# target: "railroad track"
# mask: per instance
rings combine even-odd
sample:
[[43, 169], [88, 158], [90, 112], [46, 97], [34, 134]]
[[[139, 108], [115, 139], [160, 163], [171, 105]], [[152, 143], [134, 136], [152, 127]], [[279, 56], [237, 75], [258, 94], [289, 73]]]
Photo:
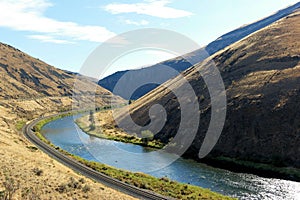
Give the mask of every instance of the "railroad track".
[[67, 166], [72, 169], [82, 174], [107, 186], [115, 189], [119, 191], [140, 199], [153, 200], [168, 200], [173, 198], [163, 196], [148, 190], [141, 189], [131, 185], [125, 183], [94, 170], [82, 164], [50, 146], [39, 139], [33, 131], [33, 127], [42, 120], [52, 117], [67, 113], [68, 112], [62, 113], [45, 117], [41, 117], [25, 125], [22, 130], [25, 137], [35, 145], [41, 150], [53, 158]]

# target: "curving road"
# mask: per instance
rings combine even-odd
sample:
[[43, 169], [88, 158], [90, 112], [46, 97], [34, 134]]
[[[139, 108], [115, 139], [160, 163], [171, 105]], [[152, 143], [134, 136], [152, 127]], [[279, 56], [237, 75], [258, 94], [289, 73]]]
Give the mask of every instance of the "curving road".
[[167, 200], [172, 198], [162, 196], [153, 192], [148, 190], [144, 190], [124, 183], [120, 181], [103, 174], [92, 169], [67, 156], [59, 151], [53, 148], [40, 140], [32, 130], [35, 125], [40, 121], [51, 117], [56, 116], [67, 113], [69, 112], [65, 112], [45, 117], [41, 117], [25, 125], [22, 130], [26, 138], [34, 144], [41, 150], [49, 155], [53, 158], [67, 166], [80, 173], [105, 185], [132, 196], [140, 199], [155, 200]]

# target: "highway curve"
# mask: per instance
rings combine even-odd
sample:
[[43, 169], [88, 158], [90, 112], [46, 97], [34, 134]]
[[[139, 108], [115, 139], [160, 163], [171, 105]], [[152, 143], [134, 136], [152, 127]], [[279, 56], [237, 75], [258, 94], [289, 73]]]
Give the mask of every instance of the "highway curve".
[[52, 117], [67, 113], [68, 112], [53, 115], [45, 117], [41, 117], [25, 125], [22, 130], [25, 137], [35, 145], [41, 150], [49, 155], [53, 158], [74, 170], [105, 185], [112, 188], [127, 194], [140, 199], [158, 200], [162, 200], [173, 199], [171, 198], [160, 195], [148, 190], [144, 190], [131, 185], [129, 185], [118, 180], [110, 177], [94, 170], [88, 167], [69, 157], [57, 150], [40, 140], [33, 131], [33, 127], [42, 120]]

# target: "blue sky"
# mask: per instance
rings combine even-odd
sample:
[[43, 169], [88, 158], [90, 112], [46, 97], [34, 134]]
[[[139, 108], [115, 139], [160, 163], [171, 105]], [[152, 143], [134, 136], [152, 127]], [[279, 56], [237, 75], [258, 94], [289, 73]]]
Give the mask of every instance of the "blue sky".
[[[0, 0], [0, 42], [7, 43], [19, 49], [56, 67], [73, 71], [78, 71], [89, 54], [99, 45], [111, 37], [124, 32], [142, 28], [160, 28], [172, 30], [185, 35], [195, 41], [201, 46], [209, 43], [223, 34], [241, 26], [253, 22], [269, 15], [281, 9], [298, 2], [298, 0], [264, 0], [260, 1], [246, 0], [145, 0], [133, 0], [129, 1], [121, 0], [72, 0]], [[143, 65], [147, 65], [151, 62], [157, 62], [172, 57], [167, 53], [147, 52], [148, 59], [140, 59], [141, 55], [135, 56], [133, 55], [122, 62], [117, 63], [109, 73], [126, 68], [134, 68]]]

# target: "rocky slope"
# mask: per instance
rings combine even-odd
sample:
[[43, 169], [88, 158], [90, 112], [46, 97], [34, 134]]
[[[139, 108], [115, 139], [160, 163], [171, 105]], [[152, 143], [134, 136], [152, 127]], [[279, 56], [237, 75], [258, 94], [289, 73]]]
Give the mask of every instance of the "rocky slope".
[[[225, 84], [227, 99], [227, 116], [222, 134], [213, 150], [208, 156], [213, 157], [222, 156], [244, 160], [265, 163], [270, 163], [280, 166], [287, 166], [300, 167], [300, 116], [299, 112], [300, 106], [299, 102], [300, 96], [300, 10], [285, 17], [218, 52], [211, 57], [220, 71]], [[167, 113], [167, 120], [165, 126], [154, 138], [167, 142], [176, 134], [181, 118], [181, 112], [180, 107], [173, 93], [160, 86], [130, 105], [130, 115], [138, 125], [147, 125], [150, 121], [148, 113], [151, 106], [158, 103], [164, 107]], [[210, 98], [207, 88], [198, 72], [202, 68], [207, 67], [209, 62], [206, 60], [183, 72], [183, 76], [193, 88], [200, 104], [200, 126], [195, 139], [185, 155], [192, 158], [198, 158], [198, 153], [207, 130], [211, 115], [211, 105]], [[166, 86], [172, 89], [181, 89], [184, 79], [177, 77], [167, 82]], [[128, 122], [129, 117], [124, 115], [124, 111], [120, 111], [118, 119], [129, 130], [133, 128]], [[190, 100], [186, 97], [186, 103]], [[156, 116], [150, 116], [155, 120]]]
[[[300, 7], [300, 2], [296, 4], [287, 8], [283, 9], [272, 15], [268, 17], [251, 24], [242, 27], [223, 35], [203, 48], [190, 53], [183, 56], [168, 60], [153, 66], [141, 69], [135, 70], [129, 70], [132, 72], [132, 76], [128, 77], [128, 84], [130, 84], [130, 80], [134, 80], [134, 77], [146, 77], [156, 73], [157, 69], [162, 64], [173, 68], [179, 72], [181, 72], [192, 66], [190, 64], [195, 64], [200, 62], [207, 58], [207, 54], [211, 55], [233, 43], [238, 41], [243, 38], [263, 28], [284, 17], [288, 15]], [[109, 91], [113, 91], [114, 88], [119, 79], [128, 71], [121, 71], [113, 74], [99, 81], [98, 84], [103, 87], [109, 90]], [[130, 99], [137, 99], [144, 95], [158, 86], [154, 84], [150, 84], [145, 86], [138, 89], [133, 95]], [[163, 82], [175, 77], [177, 75], [171, 74], [164, 74], [164, 77], [162, 77]], [[121, 93], [118, 93], [121, 97], [126, 98], [126, 96]], [[186, 58], [192, 62], [192, 63], [187, 62]]]

